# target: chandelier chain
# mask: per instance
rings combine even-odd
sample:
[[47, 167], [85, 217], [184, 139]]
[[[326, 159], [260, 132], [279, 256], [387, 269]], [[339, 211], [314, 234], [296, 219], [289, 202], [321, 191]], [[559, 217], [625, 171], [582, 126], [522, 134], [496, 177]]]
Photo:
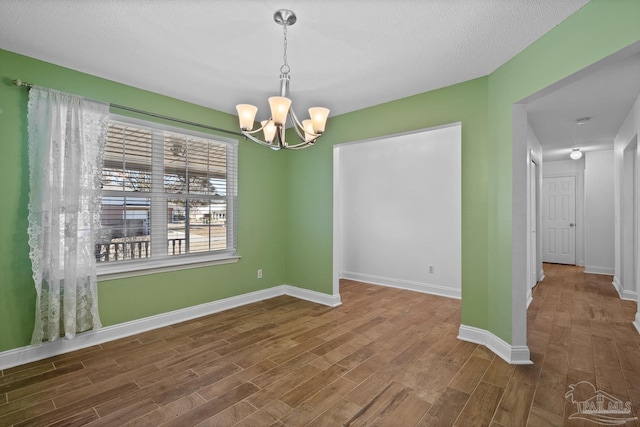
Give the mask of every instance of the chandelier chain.
[[283, 61], [284, 62], [280, 69], [280, 72], [285, 75], [289, 73], [290, 69], [290, 66], [288, 65], [287, 56], [287, 49], [288, 45], [287, 36], [287, 24], [283, 25], [283, 34], [284, 38], [283, 47], [284, 48]]

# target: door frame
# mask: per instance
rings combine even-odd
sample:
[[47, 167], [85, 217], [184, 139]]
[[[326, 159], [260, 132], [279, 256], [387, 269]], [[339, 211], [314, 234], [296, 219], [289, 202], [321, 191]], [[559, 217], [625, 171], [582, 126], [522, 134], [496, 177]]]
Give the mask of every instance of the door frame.
[[[638, 216], [640, 190], [639, 187], [639, 163], [640, 143], [637, 133], [624, 147], [622, 151], [620, 191], [620, 229], [619, 236], [620, 240], [619, 244], [620, 254], [619, 259], [620, 267], [619, 271], [620, 277], [614, 276], [614, 285], [621, 299], [636, 301], [640, 296], [638, 289], [640, 283], [639, 276], [640, 264], [639, 243]], [[632, 184], [632, 195], [631, 212], [627, 212], [626, 206], [624, 202], [624, 197], [626, 193], [628, 181]], [[633, 159], [633, 167], [631, 179], [627, 180], [626, 162], [628, 157]], [[626, 239], [625, 226], [631, 225], [633, 233], [630, 240]], [[628, 275], [626, 270], [628, 267], [626, 261], [631, 261], [631, 275]], [[631, 290], [629, 284], [625, 282], [629, 277], [633, 283], [633, 290]], [[627, 218], [630, 214], [631, 218]], [[629, 255], [627, 251], [631, 252]]]
[[[551, 93], [560, 88], [579, 80], [584, 76], [592, 73], [611, 63], [636, 53], [640, 50], [640, 42], [636, 42], [565, 77], [546, 87], [540, 89], [512, 104], [512, 175], [511, 256], [512, 260], [511, 267], [511, 319], [511, 347], [528, 354], [527, 338], [526, 299], [527, 269], [526, 208], [527, 210], [526, 189], [528, 168], [522, 167], [527, 156], [527, 108], [528, 104], [539, 98]], [[634, 325], [640, 333], [640, 292], [638, 292], [638, 311]], [[578, 256], [576, 261], [580, 265], [581, 261]], [[582, 222], [584, 214], [578, 216]], [[577, 228], [576, 233], [582, 233]], [[640, 253], [638, 261], [640, 265]]]
[[[538, 157], [533, 150], [529, 150], [529, 157], [528, 168], [529, 166], [528, 181], [528, 228], [529, 232], [528, 237], [528, 281], [533, 275], [535, 278], [535, 283], [531, 286], [527, 282], [527, 309], [533, 300], [532, 290], [535, 285], [544, 278], [544, 272], [542, 267], [541, 248], [542, 249], [540, 228], [541, 222], [541, 203], [542, 161]], [[533, 233], [532, 235], [533, 221], [535, 221], [535, 240], [532, 241]], [[535, 165], [535, 176], [532, 176], [532, 165]], [[535, 200], [535, 210], [532, 204], [532, 200]], [[531, 195], [531, 190], [535, 193]]]

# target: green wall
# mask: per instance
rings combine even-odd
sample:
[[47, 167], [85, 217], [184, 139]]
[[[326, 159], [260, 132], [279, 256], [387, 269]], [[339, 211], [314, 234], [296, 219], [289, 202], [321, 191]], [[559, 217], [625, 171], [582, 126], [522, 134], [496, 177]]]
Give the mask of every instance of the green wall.
[[[11, 82], [15, 78], [91, 98], [115, 103], [231, 130], [237, 130], [237, 120], [234, 116], [123, 85], [9, 52], [0, 49], [0, 182], [4, 183], [2, 188], [3, 206], [0, 210], [0, 351], [29, 345], [33, 324], [35, 294], [31, 273], [27, 235], [28, 167], [26, 121], [27, 89], [15, 87]], [[286, 230], [281, 208], [287, 203], [286, 189], [273, 184], [286, 180], [286, 159], [278, 153], [241, 140], [239, 149], [238, 252], [242, 258], [236, 263], [103, 282], [99, 282], [99, 303], [102, 322], [106, 326], [283, 284], [285, 280], [285, 261], [280, 255], [285, 252]], [[256, 279], [257, 268], [263, 269], [263, 279]]]
[[[324, 136], [312, 150], [275, 152], [244, 141], [240, 143], [239, 252], [242, 258], [238, 263], [99, 283], [100, 310], [105, 326], [281, 284], [287, 284], [331, 294], [332, 290], [332, 151], [335, 144], [384, 136], [455, 122], [462, 122], [462, 323], [487, 330], [511, 343], [511, 237], [512, 201], [511, 118], [513, 104], [545, 87], [633, 43], [640, 40], [640, 0], [594, 0], [489, 76], [331, 118]], [[0, 177], [6, 184], [3, 190], [4, 206], [0, 213], [0, 351], [27, 345], [31, 336], [34, 296], [26, 236], [28, 187], [25, 113], [27, 92], [10, 84], [14, 77], [92, 98], [136, 107], [228, 129], [236, 129], [236, 120], [233, 116], [0, 50]], [[255, 279], [256, 269], [264, 269], [264, 280]]]
[[369, 108], [330, 119], [325, 135], [315, 148], [301, 155], [289, 153], [289, 213], [292, 223], [288, 237], [289, 265], [286, 278], [289, 284], [329, 293], [332, 289], [332, 193], [332, 145], [377, 137], [454, 122], [462, 121], [462, 324], [488, 330], [509, 343], [512, 335], [511, 290], [512, 145], [511, 128], [513, 104], [547, 86], [627, 46], [640, 39], [640, 0], [594, 0], [487, 77]]
[[562, 23], [505, 64], [489, 76], [489, 138], [491, 142], [489, 196], [489, 267], [488, 296], [489, 330], [506, 341], [511, 342], [512, 333], [511, 292], [511, 277], [512, 141], [512, 108], [513, 104], [567, 77], [631, 44], [640, 40], [640, 0], [593, 0]]
[[462, 295], [464, 301], [462, 314], [463, 322], [483, 329], [487, 327], [487, 213], [488, 152], [487, 127], [487, 77], [452, 86], [332, 118], [323, 137], [312, 150], [288, 153], [289, 167], [289, 200], [288, 215], [291, 222], [288, 236], [289, 264], [287, 271], [287, 284], [327, 293], [332, 292], [332, 179], [333, 145], [426, 128], [449, 123], [462, 122], [462, 278], [463, 282]]

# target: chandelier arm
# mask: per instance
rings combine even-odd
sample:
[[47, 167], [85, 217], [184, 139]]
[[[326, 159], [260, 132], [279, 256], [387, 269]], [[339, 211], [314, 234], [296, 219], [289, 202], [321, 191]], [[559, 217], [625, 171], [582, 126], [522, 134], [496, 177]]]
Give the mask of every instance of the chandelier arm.
[[277, 125], [276, 136], [278, 142], [278, 146], [283, 149], [287, 148], [287, 145], [285, 136], [285, 132], [286, 130], [284, 125]]
[[306, 142], [315, 142], [322, 134], [309, 133], [304, 130], [303, 126], [300, 122], [292, 109], [290, 109], [289, 114], [294, 124], [294, 128], [298, 136], [302, 141], [306, 141], [306, 135], [307, 133], [311, 136], [313, 136], [313, 139]]
[[301, 149], [305, 148], [309, 146], [312, 146], [315, 141], [316, 140], [313, 140], [309, 141], [304, 141], [294, 145], [288, 145], [287, 144], [286, 149], [293, 149], [291, 150]]
[[[267, 125], [264, 125], [257, 129], [249, 131], [245, 130], [241, 130], [242, 134], [243, 134], [246, 136], [249, 134], [253, 135], [263, 130], [266, 126]], [[271, 120], [270, 118], [269, 120]]]
[[[299, 127], [297, 123], [296, 124], [294, 120], [294, 125], [293, 127], [298, 137], [301, 141], [305, 141], [306, 139], [304, 133], [304, 129]], [[295, 119], [295, 115], [291, 112], [290, 113]]]
[[298, 119], [293, 109], [292, 108], [289, 110], [289, 114], [295, 126], [296, 130], [300, 129], [298, 130], [304, 131], [304, 127]]
[[281, 147], [272, 143], [269, 143], [261, 140], [253, 136], [252, 133], [254, 133], [257, 131], [250, 132], [246, 131], [242, 131], [242, 132], [244, 136], [261, 145], [264, 146], [271, 148], [275, 150], [279, 150]]

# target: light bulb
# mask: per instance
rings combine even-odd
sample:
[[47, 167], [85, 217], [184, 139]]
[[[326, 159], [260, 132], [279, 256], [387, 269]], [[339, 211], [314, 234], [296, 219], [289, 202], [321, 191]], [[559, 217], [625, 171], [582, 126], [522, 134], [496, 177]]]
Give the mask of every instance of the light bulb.
[[582, 158], [583, 154], [580, 150], [581, 149], [576, 148], [575, 150], [574, 148], [570, 154], [570, 158], [574, 160], [578, 160], [578, 159]]

